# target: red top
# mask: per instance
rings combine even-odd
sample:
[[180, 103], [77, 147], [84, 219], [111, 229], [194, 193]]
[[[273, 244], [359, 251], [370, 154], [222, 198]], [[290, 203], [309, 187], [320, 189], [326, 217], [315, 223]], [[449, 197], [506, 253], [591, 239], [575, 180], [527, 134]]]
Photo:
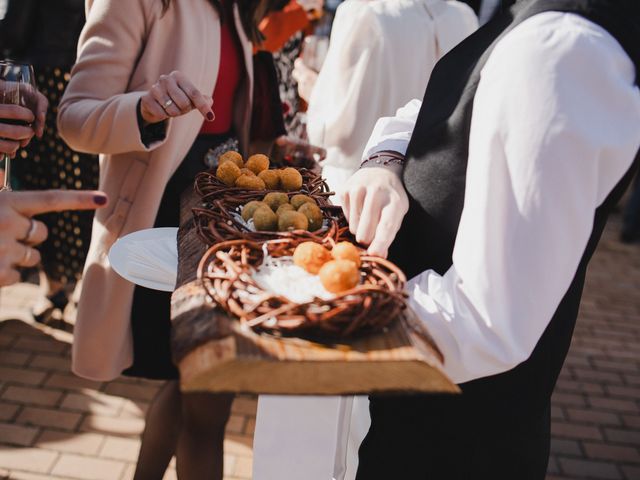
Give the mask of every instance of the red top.
[[216, 119], [212, 122], [204, 121], [200, 134], [222, 134], [228, 132], [232, 127], [235, 94], [241, 79], [243, 66], [241, 59], [241, 52], [236, 37], [233, 12], [231, 8], [225, 8], [227, 14], [221, 26], [221, 46], [219, 71], [213, 96], [214, 102], [212, 108]]

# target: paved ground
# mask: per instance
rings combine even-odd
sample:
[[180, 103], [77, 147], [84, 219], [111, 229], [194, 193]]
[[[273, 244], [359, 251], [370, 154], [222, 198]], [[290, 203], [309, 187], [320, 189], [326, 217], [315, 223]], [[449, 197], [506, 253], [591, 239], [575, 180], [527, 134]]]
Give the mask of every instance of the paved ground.
[[[0, 323], [0, 479], [94, 479], [115, 480], [131, 478], [139, 445], [138, 436], [143, 426], [144, 412], [158, 384], [122, 379], [108, 383], [95, 383], [78, 379], [69, 373], [69, 334], [35, 326], [27, 312], [38, 291], [34, 286], [22, 285], [0, 292], [0, 319], [10, 319]], [[608, 231], [591, 265], [580, 318], [571, 350], [554, 398], [552, 455], [548, 480], [581, 479], [640, 479], [640, 246], [622, 246], [616, 240], [617, 227], [613, 225]], [[227, 479], [249, 479], [251, 475], [251, 438], [255, 422], [255, 399], [245, 397], [237, 400], [227, 431], [225, 467]], [[175, 478], [173, 467], [165, 478]]]

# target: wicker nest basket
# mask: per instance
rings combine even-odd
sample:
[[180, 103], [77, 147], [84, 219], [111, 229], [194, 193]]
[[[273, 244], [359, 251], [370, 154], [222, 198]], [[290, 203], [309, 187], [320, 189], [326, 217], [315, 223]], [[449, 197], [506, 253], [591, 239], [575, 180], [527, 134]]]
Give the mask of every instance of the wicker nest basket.
[[194, 208], [193, 212], [198, 234], [205, 244], [210, 245], [231, 240], [244, 239], [249, 241], [260, 242], [281, 238], [301, 237], [305, 240], [332, 239], [336, 242], [347, 233], [348, 229], [340, 207], [331, 204], [328, 198], [332, 193], [323, 179], [316, 173], [306, 169], [299, 169], [303, 179], [303, 187], [298, 191], [287, 192], [290, 197], [302, 193], [314, 199], [323, 213], [325, 226], [318, 231], [310, 232], [300, 230], [291, 232], [274, 232], [252, 231], [232, 213], [239, 213], [238, 208], [253, 200], [260, 200], [272, 190], [253, 191], [235, 187], [229, 187], [219, 180], [212, 171], [203, 172], [196, 176], [195, 188], [196, 192], [201, 198], [204, 206], [200, 208]]
[[[280, 239], [262, 243], [243, 240], [228, 241], [212, 246], [201, 259], [198, 269], [198, 274], [209, 296], [226, 311], [235, 316], [245, 325], [256, 331], [282, 336], [297, 336], [321, 340], [336, 340], [381, 330], [394, 321], [405, 307], [406, 296], [404, 289], [406, 278], [400, 269], [387, 260], [361, 252], [361, 268], [362, 280], [359, 285], [328, 300], [319, 299], [306, 303], [295, 303], [284, 297], [264, 290], [254, 281], [253, 274], [263, 261], [266, 252], [272, 257], [292, 256], [296, 246], [310, 239], [297, 237]], [[326, 238], [317, 242], [332, 247], [333, 239]]]

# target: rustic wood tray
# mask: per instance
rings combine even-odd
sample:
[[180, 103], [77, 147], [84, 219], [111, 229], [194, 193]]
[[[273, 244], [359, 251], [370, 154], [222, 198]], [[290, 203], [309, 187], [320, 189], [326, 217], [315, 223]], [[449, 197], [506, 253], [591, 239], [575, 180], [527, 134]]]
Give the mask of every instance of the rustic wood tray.
[[206, 248], [198, 236], [190, 209], [200, 201], [197, 195], [191, 194], [182, 199], [182, 223], [179, 234], [179, 259], [178, 288], [172, 296], [172, 347], [174, 358], [180, 370], [181, 388], [186, 391], [232, 392], [237, 393], [338, 395], [376, 393], [455, 393], [460, 390], [441, 372], [442, 355], [409, 309], [383, 333], [327, 344], [296, 338], [282, 338], [252, 331], [217, 307], [196, 276], [197, 265]]

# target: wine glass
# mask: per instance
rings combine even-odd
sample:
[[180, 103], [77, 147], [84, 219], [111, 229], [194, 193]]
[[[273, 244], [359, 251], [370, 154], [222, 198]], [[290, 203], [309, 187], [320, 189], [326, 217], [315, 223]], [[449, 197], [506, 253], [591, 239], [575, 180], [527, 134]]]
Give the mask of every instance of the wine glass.
[[[19, 105], [35, 112], [36, 108], [36, 85], [34, 72], [32, 66], [28, 64], [16, 63], [9, 61], [0, 61], [0, 104], [10, 104]], [[11, 159], [8, 154], [4, 154], [4, 176], [3, 185], [0, 189], [0, 191], [11, 191]], [[1, 122], [17, 125], [24, 125], [29, 126], [31, 125], [23, 121], [16, 120], [0, 119]]]

